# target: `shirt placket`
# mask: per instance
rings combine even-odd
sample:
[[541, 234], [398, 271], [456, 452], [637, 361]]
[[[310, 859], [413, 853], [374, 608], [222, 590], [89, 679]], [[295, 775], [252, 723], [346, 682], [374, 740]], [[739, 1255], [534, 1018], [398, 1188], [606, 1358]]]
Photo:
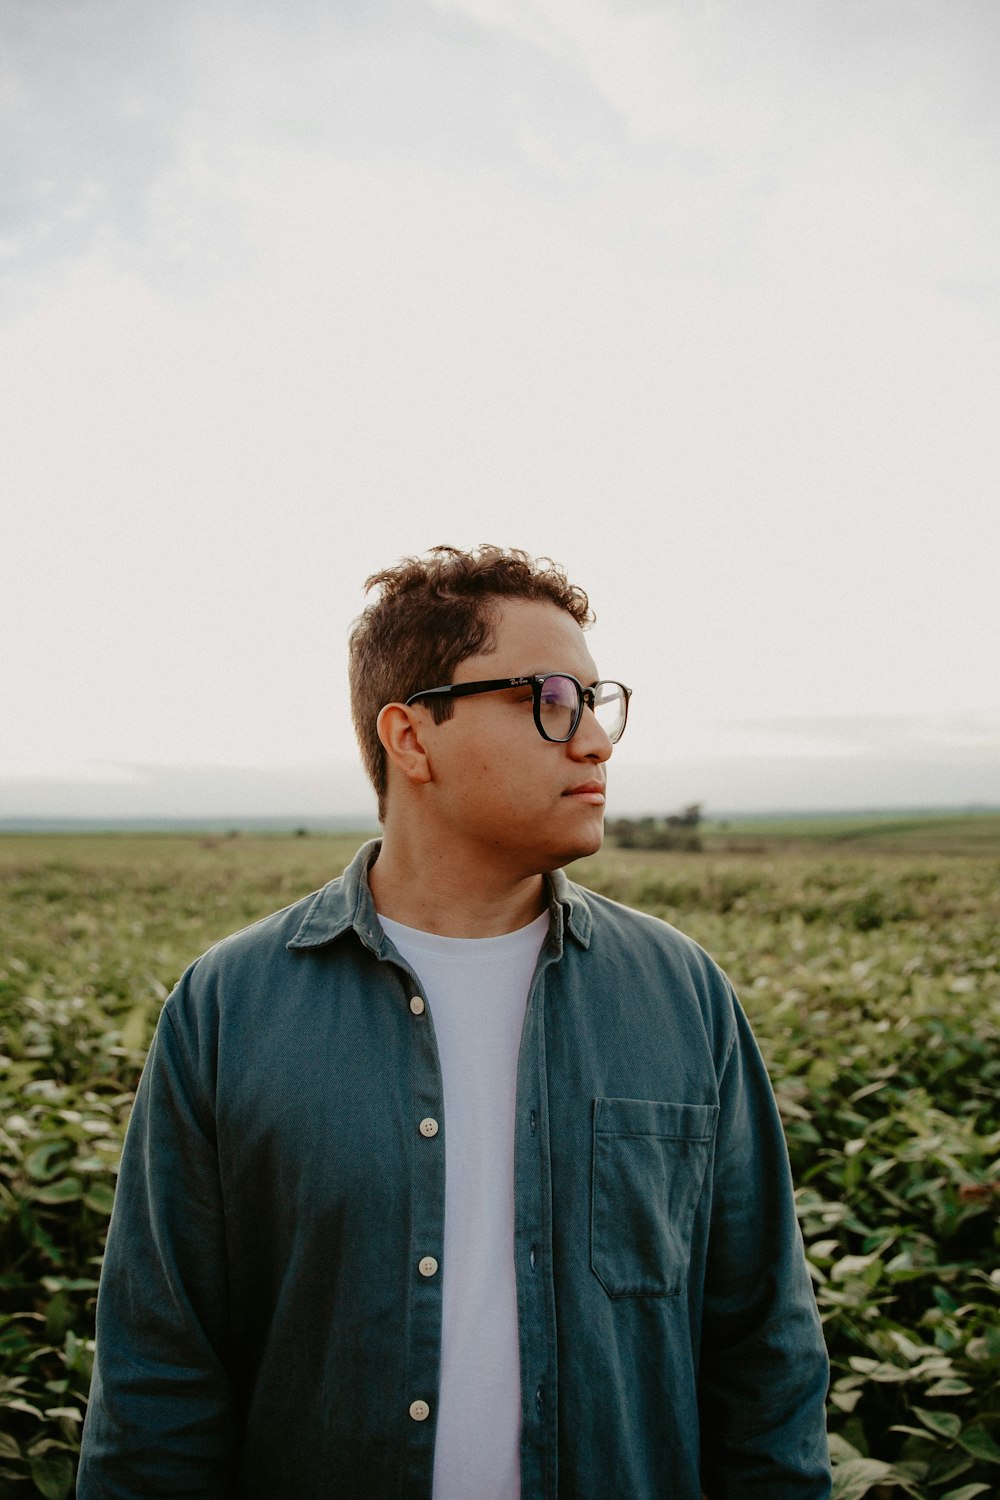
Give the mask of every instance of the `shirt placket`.
[[544, 948], [530, 992], [519, 1054], [515, 1133], [515, 1258], [518, 1307], [522, 1418], [521, 1453], [522, 1500], [555, 1500], [557, 1489], [557, 1404], [555, 1304], [552, 1271], [551, 1184], [544, 1032], [545, 968], [561, 954], [561, 936], [556, 932]]
[[407, 1311], [402, 1334], [405, 1339], [404, 1387], [400, 1394], [400, 1418], [405, 1427], [403, 1496], [408, 1500], [431, 1500], [441, 1352], [443, 1258], [445, 1199], [445, 1153], [443, 1089], [441, 1069], [431, 1018], [418, 977], [396, 958], [402, 1003], [406, 1006], [410, 1023], [410, 1050], [411, 1218], [404, 1301]]

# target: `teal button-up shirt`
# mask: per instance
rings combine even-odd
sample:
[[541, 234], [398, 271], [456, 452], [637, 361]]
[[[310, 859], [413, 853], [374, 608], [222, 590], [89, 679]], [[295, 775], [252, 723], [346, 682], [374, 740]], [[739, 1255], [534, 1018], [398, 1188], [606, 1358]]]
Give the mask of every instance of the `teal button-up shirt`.
[[[129, 1124], [99, 1297], [96, 1365], [78, 1486], [79, 1500], [199, 1497], [203, 1500], [431, 1500], [441, 1329], [446, 1111], [430, 1007], [410, 1004], [422, 987], [381, 929], [366, 881], [376, 842], [322, 891], [222, 942], [192, 965], [164, 1006]], [[557, 873], [548, 879], [551, 923], [530, 990], [520, 1050], [516, 1106], [514, 1238], [520, 1344], [522, 1500], [699, 1500], [699, 1496], [818, 1500], [830, 1493], [824, 1414], [828, 1366], [795, 1216], [783, 1134], [761, 1058], [728, 980], [701, 949], [666, 924], [595, 895]], [[418, 1270], [428, 1255], [440, 1262], [436, 1275]]]

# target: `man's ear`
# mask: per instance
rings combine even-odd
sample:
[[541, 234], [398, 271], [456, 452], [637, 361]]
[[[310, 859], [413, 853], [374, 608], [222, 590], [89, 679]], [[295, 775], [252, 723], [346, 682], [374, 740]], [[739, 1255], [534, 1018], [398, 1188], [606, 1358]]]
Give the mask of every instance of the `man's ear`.
[[428, 754], [421, 736], [421, 724], [429, 718], [427, 710], [416, 706], [408, 707], [399, 703], [389, 703], [380, 710], [376, 724], [378, 736], [390, 762], [413, 785], [427, 784], [433, 779]]

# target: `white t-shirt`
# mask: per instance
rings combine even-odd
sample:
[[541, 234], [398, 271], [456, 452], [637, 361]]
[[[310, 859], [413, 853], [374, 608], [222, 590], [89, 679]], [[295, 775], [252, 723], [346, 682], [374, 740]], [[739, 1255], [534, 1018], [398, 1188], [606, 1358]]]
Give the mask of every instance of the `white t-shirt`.
[[549, 921], [545, 912], [534, 923], [513, 933], [486, 939], [455, 939], [424, 933], [379, 916], [385, 932], [419, 978], [432, 1020], [442, 1069], [445, 1125], [445, 1229], [441, 1263], [443, 1311], [441, 1370], [435, 1449], [433, 1500], [518, 1500], [520, 1493], [520, 1380], [516, 1290], [513, 1251], [514, 1209], [513, 1163], [517, 1062], [528, 991]]

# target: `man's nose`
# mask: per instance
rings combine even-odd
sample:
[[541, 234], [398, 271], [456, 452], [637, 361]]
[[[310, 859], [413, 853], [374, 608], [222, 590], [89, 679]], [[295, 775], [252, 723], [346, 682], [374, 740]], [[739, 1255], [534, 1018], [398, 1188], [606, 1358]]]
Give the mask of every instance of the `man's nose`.
[[579, 725], [568, 745], [573, 757], [580, 760], [593, 759], [600, 763], [610, 758], [613, 748], [612, 742], [591, 708], [584, 706]]

